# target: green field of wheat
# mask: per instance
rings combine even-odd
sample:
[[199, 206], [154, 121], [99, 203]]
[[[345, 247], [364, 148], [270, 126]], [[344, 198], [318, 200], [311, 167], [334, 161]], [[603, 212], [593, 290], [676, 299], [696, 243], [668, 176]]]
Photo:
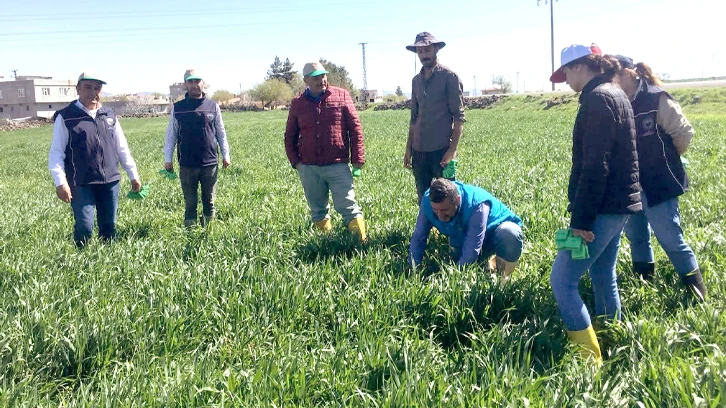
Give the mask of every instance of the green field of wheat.
[[[424, 271], [411, 271], [405, 261], [417, 211], [413, 175], [401, 165], [408, 129], [408, 111], [362, 112], [367, 162], [354, 187], [368, 224], [370, 240], [365, 246], [352, 239], [336, 213], [333, 232], [323, 236], [311, 226], [300, 181], [285, 158], [283, 140], [286, 112], [225, 113], [233, 166], [220, 172], [216, 199], [218, 219], [207, 228], [183, 229], [183, 200], [179, 182], [160, 177], [167, 118], [120, 119], [144, 184], [150, 184], [150, 195], [143, 201], [128, 200], [129, 180], [123, 175], [117, 241], [106, 244], [94, 238], [84, 250], [77, 250], [72, 241], [73, 221], [70, 206], [58, 200], [46, 164], [53, 127], [0, 133], [0, 406], [174, 407], [199, 406], [552, 407], [561, 406], [656, 407], [724, 407], [726, 401], [726, 117], [701, 113], [689, 116], [697, 133], [687, 154], [692, 190], [680, 199], [683, 228], [701, 266], [711, 298], [704, 304], [692, 304], [663, 251], [656, 245], [657, 278], [646, 284], [632, 273], [627, 241], [623, 240], [617, 265], [624, 320], [609, 327], [601, 341], [606, 361], [599, 371], [578, 360], [569, 346], [548, 281], [555, 254], [554, 231], [568, 225], [566, 191], [570, 162], [573, 110], [494, 109], [469, 111], [460, 147], [458, 179], [487, 188], [523, 218], [526, 247], [511, 281], [502, 283], [476, 266], [461, 269], [435, 258], [447, 252], [444, 238], [431, 240]], [[587, 304], [593, 303], [588, 279], [580, 285]]]

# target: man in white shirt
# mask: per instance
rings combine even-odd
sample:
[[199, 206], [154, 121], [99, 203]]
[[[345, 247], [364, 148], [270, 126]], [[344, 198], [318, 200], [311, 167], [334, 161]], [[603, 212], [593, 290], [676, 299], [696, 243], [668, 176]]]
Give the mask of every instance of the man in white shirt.
[[218, 150], [221, 150], [223, 168], [227, 168], [231, 164], [229, 147], [220, 108], [214, 100], [207, 98], [204, 92], [204, 79], [191, 69], [184, 73], [184, 85], [187, 91], [184, 99], [173, 104], [171, 111], [164, 149], [165, 162], [164, 166], [167, 171], [173, 171], [173, 153], [176, 146], [180, 169], [179, 176], [185, 201], [184, 227], [192, 227], [197, 221], [198, 192], [201, 187], [203, 214], [202, 221], [205, 225], [214, 218], [215, 211], [214, 200], [216, 188], [218, 168]]
[[76, 90], [80, 98], [54, 114], [54, 128], [48, 167], [54, 180], [57, 195], [60, 200], [71, 204], [75, 220], [74, 233], [74, 241], [78, 247], [84, 246], [93, 233], [94, 221], [94, 211], [96, 212], [100, 238], [113, 239], [116, 234], [116, 218], [118, 203], [120, 173], [118, 169], [120, 163], [131, 181], [131, 190], [136, 193], [142, 188], [135, 162], [131, 155], [127, 141], [113, 109], [101, 106], [100, 99], [102, 86], [107, 83], [85, 72], [79, 76]]

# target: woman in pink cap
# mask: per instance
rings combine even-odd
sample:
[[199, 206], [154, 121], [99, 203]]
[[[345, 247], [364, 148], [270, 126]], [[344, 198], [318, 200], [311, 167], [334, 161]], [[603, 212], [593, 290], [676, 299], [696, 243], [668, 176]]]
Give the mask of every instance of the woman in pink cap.
[[594, 294], [596, 317], [618, 320], [621, 308], [615, 267], [621, 234], [629, 215], [641, 210], [636, 137], [633, 111], [627, 95], [612, 81], [619, 68], [619, 62], [615, 58], [601, 55], [600, 48], [593, 46], [572, 45], [563, 49], [561, 53], [562, 66], [549, 78], [554, 83], [566, 82], [575, 92], [580, 92], [579, 107], [573, 131], [572, 165], [568, 189], [568, 210], [571, 214], [569, 229], [574, 237], [580, 237], [587, 246], [590, 258], [577, 260], [569, 249], [559, 250], [552, 268], [550, 282], [570, 340], [581, 347], [583, 357], [602, 361], [600, 349], [588, 311], [578, 291], [578, 285], [582, 276], [589, 270]]

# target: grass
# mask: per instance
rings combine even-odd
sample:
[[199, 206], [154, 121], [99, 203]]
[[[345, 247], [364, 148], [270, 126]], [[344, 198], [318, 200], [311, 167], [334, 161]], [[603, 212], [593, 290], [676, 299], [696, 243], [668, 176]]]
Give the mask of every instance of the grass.
[[[518, 95], [510, 95], [495, 105], [493, 109], [509, 111], [521, 111], [544, 110], [563, 112], [568, 112], [574, 115], [578, 107], [578, 99], [579, 95], [571, 92], [566, 93], [533, 93]], [[683, 108], [684, 113], [688, 115], [721, 115], [726, 114], [726, 88], [712, 87], [714, 88], [685, 88], [668, 90]], [[547, 108], [547, 100], [557, 100], [563, 103]]]
[[[726, 404], [726, 320], [724, 304], [726, 259], [723, 210], [726, 151], [726, 120], [717, 115], [692, 115], [697, 135], [688, 154], [693, 190], [680, 200], [684, 231], [701, 264], [712, 298], [704, 306], [690, 303], [664, 253], [657, 247], [657, 279], [645, 284], [631, 274], [628, 250], [622, 248], [618, 264], [625, 321], [609, 327], [603, 339], [606, 362], [597, 374], [578, 360], [568, 345], [547, 278], [555, 255], [552, 233], [567, 223], [565, 195], [573, 116], [568, 110], [498, 109], [469, 111], [459, 155], [461, 180], [486, 187], [523, 217], [526, 240], [522, 262], [506, 286], [472, 266], [461, 270], [428, 257], [426, 275], [408, 270], [404, 261], [416, 214], [414, 179], [400, 164], [407, 131], [407, 111], [363, 112], [368, 162], [355, 190], [369, 224], [371, 243], [361, 246], [349, 237], [336, 213], [332, 235], [319, 235], [310, 224], [300, 182], [285, 159], [282, 139], [286, 112], [224, 114], [232, 149], [232, 168], [220, 172], [217, 201], [219, 219], [207, 229], [183, 230], [183, 199], [178, 183], [160, 178], [166, 118], [121, 120], [144, 181], [152, 186], [145, 201], [120, 200], [118, 240], [107, 245], [95, 239], [81, 252], [73, 246], [71, 208], [56, 199], [46, 165], [52, 127], [0, 134], [0, 196], [4, 198], [0, 220], [0, 405], [9, 406], [568, 406], [718, 407]], [[444, 240], [430, 242], [428, 254], [445, 252]], [[589, 305], [593, 302], [586, 279], [582, 290]], [[130, 190], [125, 177], [121, 196]]]

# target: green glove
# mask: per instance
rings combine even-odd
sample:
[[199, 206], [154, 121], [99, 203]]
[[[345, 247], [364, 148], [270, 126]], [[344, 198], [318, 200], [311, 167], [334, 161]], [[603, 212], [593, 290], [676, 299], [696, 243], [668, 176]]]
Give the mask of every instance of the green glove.
[[690, 163], [685, 157], [681, 156], [680, 159], [684, 167], [687, 168], [689, 167]]
[[455, 179], [456, 177], [456, 171], [458, 163], [458, 160], [454, 159], [452, 159], [443, 170], [441, 175], [445, 178], [450, 179]]
[[172, 171], [168, 171], [165, 169], [163, 169], [159, 171], [159, 174], [163, 176], [163, 177], [167, 179], [172, 180], [176, 179], [178, 177], [176, 173]]
[[571, 229], [560, 229], [555, 234], [555, 239], [558, 250], [567, 250], [571, 251], [573, 260], [589, 259], [589, 253], [588, 246], [580, 236], [574, 236]]
[[143, 199], [148, 195], [149, 191], [149, 185], [144, 185], [139, 192], [135, 192], [131, 191], [127, 194], [128, 199], [141, 200]]
[[355, 177], [360, 177], [361, 175], [361, 170], [360, 168], [356, 168], [354, 167], [352, 172], [352, 176]]

